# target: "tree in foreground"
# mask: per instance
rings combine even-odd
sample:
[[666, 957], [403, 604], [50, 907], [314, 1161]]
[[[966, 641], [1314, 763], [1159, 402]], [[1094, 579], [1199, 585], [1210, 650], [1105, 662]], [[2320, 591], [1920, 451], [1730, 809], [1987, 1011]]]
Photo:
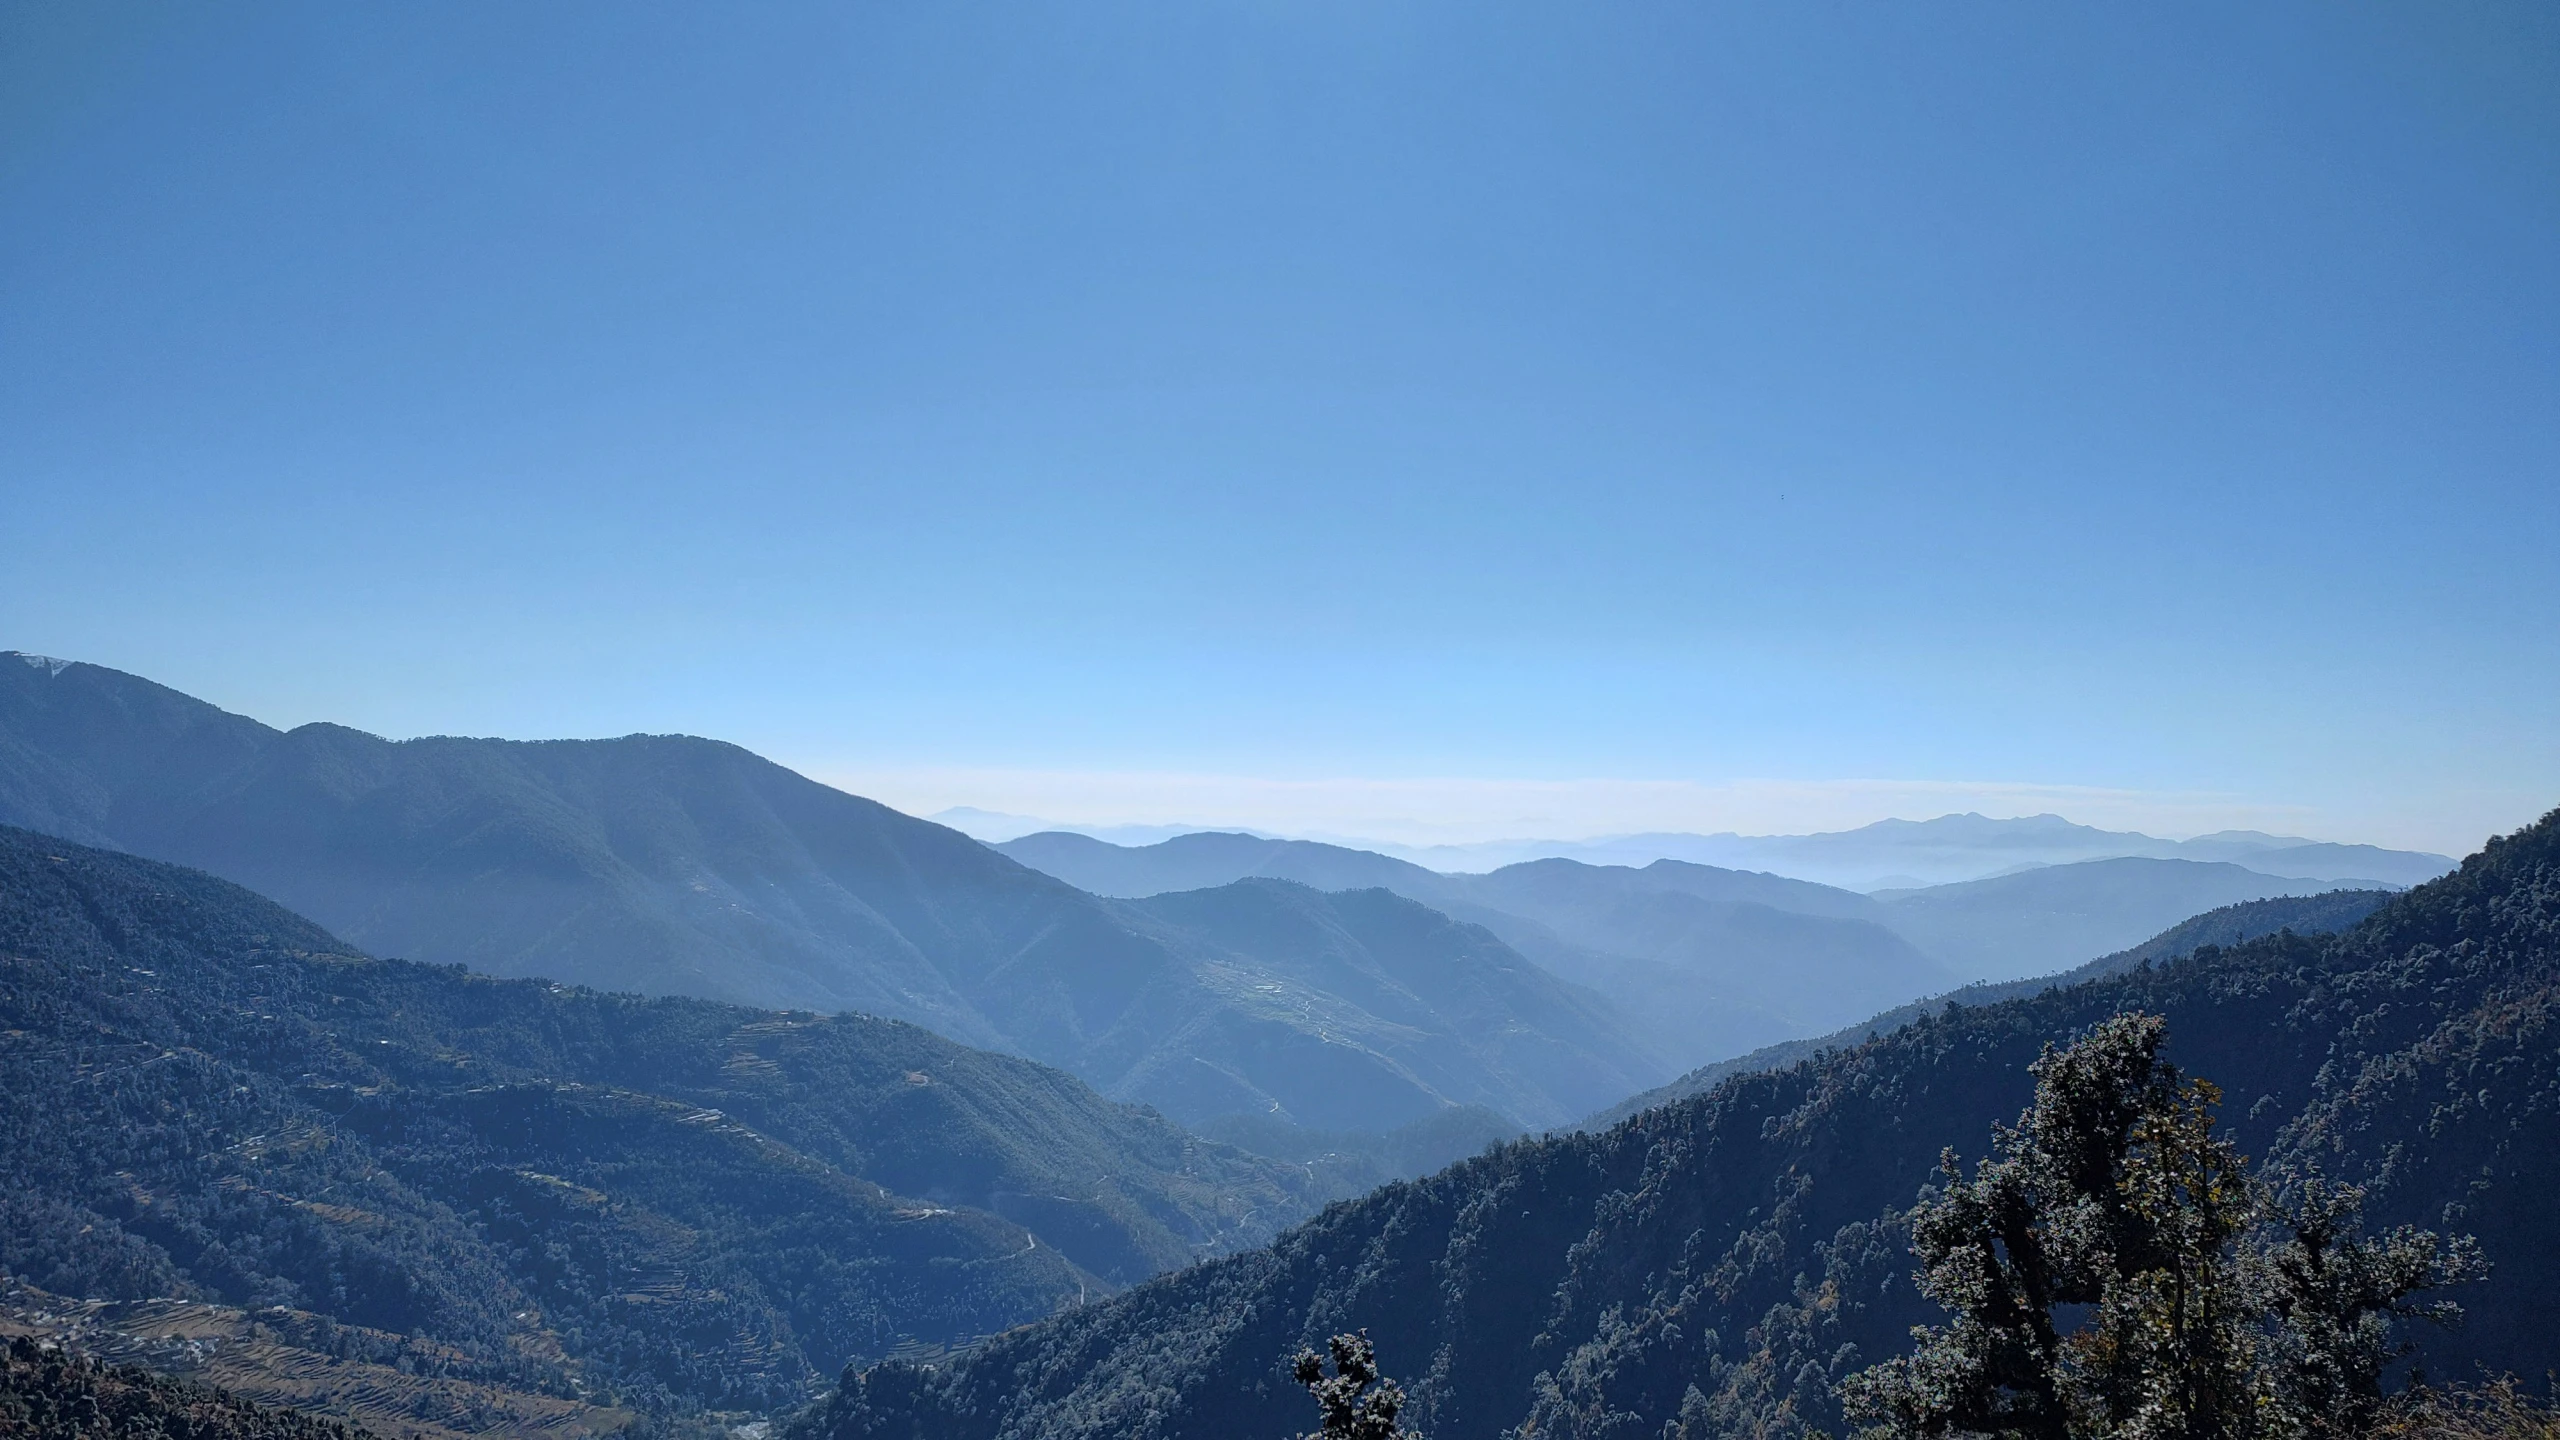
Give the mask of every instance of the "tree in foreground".
[[1328, 1343], [1334, 1374], [1325, 1374], [1325, 1358], [1311, 1350], [1303, 1351], [1293, 1360], [1293, 1377], [1310, 1391], [1322, 1412], [1321, 1428], [1304, 1436], [1308, 1440], [1421, 1440], [1415, 1433], [1399, 1429], [1397, 1418], [1406, 1399], [1400, 1387], [1378, 1371], [1372, 1344], [1365, 1333], [1334, 1335]]
[[1951, 1313], [1947, 1325], [1915, 1329], [1916, 1351], [1853, 1376], [1843, 1391], [1851, 1414], [1894, 1440], [1982, 1434], [2012, 1440], [2314, 1440], [2371, 1434], [2380, 1420], [2383, 1371], [2403, 1350], [2391, 1336], [2399, 1317], [2451, 1318], [2453, 1306], [2414, 1303], [2417, 1293], [2480, 1272], [2473, 1246], [2405, 1227], [2375, 1239], [2358, 1232], [2361, 1192], [2313, 1176], [2272, 1184], [2251, 1175], [2243, 1157], [2213, 1130], [2219, 1091], [2158, 1058], [2167, 1028], [2158, 1016], [2120, 1015], [2035, 1063], [2036, 1098], [2015, 1127], [1995, 1127], [1993, 1154], [1966, 1180], [1951, 1150], [1942, 1158], [1943, 1189], [1913, 1212], [1920, 1289]]

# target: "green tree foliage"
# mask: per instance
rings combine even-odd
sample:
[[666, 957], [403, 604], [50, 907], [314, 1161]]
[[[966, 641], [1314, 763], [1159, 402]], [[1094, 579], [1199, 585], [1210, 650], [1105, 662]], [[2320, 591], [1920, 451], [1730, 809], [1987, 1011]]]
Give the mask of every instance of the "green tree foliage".
[[2262, 1340], [2260, 1357], [2279, 1429], [2316, 1436], [2362, 1436], [2383, 1427], [2391, 1412], [2382, 1391], [2385, 1369], [2414, 1348], [2394, 1335], [2393, 1322], [2410, 1317], [2451, 1324], [2461, 1312], [2450, 1300], [2418, 1301], [2413, 1297], [2440, 1286], [2484, 1276], [2487, 1268], [2470, 1236], [2445, 1244], [2430, 1232], [2405, 1224], [2369, 1238], [2359, 1232], [2366, 1191], [2312, 1173], [2288, 1186], [2270, 1201], [2273, 1235], [2253, 1253], [2255, 1294], [2272, 1322]]
[[1942, 1157], [1943, 1192], [1922, 1203], [1910, 1221], [1920, 1289], [1953, 1316], [1946, 1325], [1916, 1329], [1917, 1350], [1859, 1373], [1843, 1386], [1850, 1413], [1898, 1440], [1982, 1434], [2028, 1440], [2199, 1440], [2368, 1433], [2380, 1406], [2383, 1367], [2396, 1355], [2389, 1322], [2404, 1314], [2448, 1315], [2449, 1306], [2413, 1304], [2414, 1293], [2472, 1273], [2470, 1248], [2406, 1226], [2374, 1241], [2355, 1233], [2360, 1195], [2313, 1176], [2277, 1204], [2214, 1125], [2220, 1091], [2208, 1081], [2184, 1078], [2159, 1055], [2168, 1027], [2157, 1015], [2112, 1016], [2068, 1048], [2048, 1048], [2034, 1066], [2035, 1099], [2016, 1126], [1995, 1129], [1994, 1153], [1966, 1180], [1951, 1150]]
[[1302, 1440], [1398, 1440], [1399, 1436], [1420, 1440], [1419, 1434], [1399, 1429], [1398, 1418], [1406, 1400], [1402, 1388], [1378, 1370], [1372, 1343], [1365, 1332], [1335, 1335], [1327, 1342], [1334, 1373], [1325, 1373], [1325, 1357], [1312, 1350], [1301, 1350], [1292, 1363], [1292, 1377], [1309, 1391], [1319, 1405], [1321, 1426]]

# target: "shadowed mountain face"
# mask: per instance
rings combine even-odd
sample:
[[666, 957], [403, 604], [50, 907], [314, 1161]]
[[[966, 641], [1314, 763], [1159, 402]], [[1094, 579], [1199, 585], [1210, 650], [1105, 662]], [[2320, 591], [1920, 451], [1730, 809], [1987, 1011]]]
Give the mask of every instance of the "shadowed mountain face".
[[[1251, 880], [1134, 903], [1142, 912], [1256, 961], [1251, 970], [1236, 973], [1233, 1000], [1157, 1053], [1171, 1062], [1239, 1083], [1230, 1114], [1277, 1110], [1316, 1128], [1385, 1129], [1418, 1120], [1447, 1104], [1476, 1105], [1544, 1126], [1554, 1100], [1581, 1094], [1615, 1094], [1654, 1063], [1613, 1049], [1625, 1043], [1614, 1013], [1598, 997], [1561, 982], [1482, 929], [1381, 889], [1324, 893], [1286, 881]], [[1207, 1078], [1155, 1088], [1205, 1090], [1218, 1081]]]
[[1003, 1043], [1009, 1015], [1060, 984], [1108, 990], [1165, 963], [1162, 941], [1135, 934], [1074, 889], [995, 858], [967, 838], [809, 781], [733, 746], [681, 736], [531, 743], [434, 737], [400, 744], [325, 723], [281, 733], [130, 676], [76, 663], [57, 671], [0, 661], [0, 734], [10, 739], [2, 820], [212, 870], [271, 896], [368, 948], [484, 970], [760, 1004], [860, 1010], [914, 1020], [971, 1043]]
[[1549, 860], [1523, 863], [1480, 877], [1460, 877], [1484, 908], [1523, 917], [1544, 933], [1515, 940], [1549, 967], [1618, 1001], [1621, 1008], [1685, 1042], [1683, 1057], [1737, 1055], [1779, 1037], [1818, 1033], [1860, 1016], [1875, 1001], [1950, 988], [1961, 977], [1876, 919], [1877, 907], [1861, 896], [1778, 877], [1663, 861], [1639, 870]]
[[1139, 898], [1175, 891], [1209, 888], [1255, 877], [1289, 880], [1321, 890], [1385, 888], [1434, 905], [1463, 897], [1463, 879], [1368, 851], [1310, 841], [1278, 840], [1231, 832], [1198, 832], [1143, 846], [1124, 846], [1070, 832], [1049, 830], [993, 846], [1026, 865], [1098, 895]]
[[[1522, 1124], [1553, 1125], [1677, 1072], [1597, 1001], [1517, 964], [1468, 963], [1485, 951], [1472, 939], [1394, 956], [1404, 989], [1391, 1020], [1309, 987], [1292, 950], [1267, 972], [1254, 926], [1228, 922], [1205, 934], [1166, 914], [1099, 899], [948, 830], [816, 783], [728, 744], [673, 735], [546, 743], [436, 737], [396, 743], [330, 724], [279, 732], [151, 683], [99, 667], [0, 655], [0, 820], [203, 868], [273, 896], [375, 952], [627, 990], [893, 1017], [1065, 1067], [1117, 1098], [1147, 1101], [1184, 1120], [1252, 1111], [1328, 1128], [1397, 1124], [1450, 1104], [1492, 1104]], [[1338, 1086], [1321, 1102], [1304, 1077], [1332, 1062], [1371, 1073], [1377, 1088], [1360, 1108]], [[1415, 966], [1456, 967], [1428, 984]], [[1302, 1115], [1283, 1095], [1320, 1106]]]
[[[1324, 1198], [1303, 1169], [1206, 1142], [1035, 1062], [968, 1049], [902, 1022], [607, 994], [363, 956], [298, 916], [213, 876], [0, 828], [0, 1269], [54, 1292], [119, 1300], [171, 1294], [246, 1306], [284, 1305], [460, 1347], [494, 1380], [556, 1389], [582, 1378], [666, 1406], [783, 1404], [847, 1358], [966, 1339], [1268, 1235]], [[565, 1368], [518, 1361], [566, 1350]]]
[[1955, 972], [1873, 922], [1795, 914], [1748, 902], [1706, 900], [1678, 892], [1634, 890], [1580, 916], [1582, 924], [1563, 932], [1587, 946], [1580, 955], [1557, 953], [1548, 961], [1560, 973], [1613, 998], [1625, 1009], [1689, 1041], [1685, 1053], [1737, 1054], [1774, 1034], [1817, 1033], [1879, 997], [1945, 989], [1956, 981]]
[[2412, 1329], [2430, 1373], [2540, 1372], [2560, 1307], [2560, 1088], [2560, 813], [2330, 937], [2278, 934], [1990, 1006], [1941, 1010], [1867, 1044], [1778, 1071], [1747, 1074], [1604, 1131], [1523, 1142], [1331, 1210], [1263, 1250], [1203, 1265], [1007, 1336], [933, 1371], [894, 1364], [853, 1376], [804, 1432], [831, 1440], [1162, 1440], [1294, 1433], [1310, 1411], [1285, 1371], [1291, 1354], [1333, 1332], [1367, 1329], [1383, 1368], [1409, 1388], [1408, 1421], [1436, 1440], [1532, 1435], [1753, 1435], [1788, 1440], [1844, 1431], [1835, 1386], [1848, 1373], [1909, 1346], [1908, 1326], [1940, 1318], [1915, 1290], [1902, 1213], [1935, 1177], [1942, 1147], [1975, 1157], [2028, 1100], [2038, 1048], [2126, 1010], [2165, 1016], [2171, 1060], [2223, 1087], [2221, 1121], [2243, 1152], [2370, 1186], [2369, 1225], [2412, 1223], [2476, 1234], [2496, 1272], [2454, 1295], [2468, 1313], [2458, 1330]]
[[2324, 882], [2274, 878], [2232, 863], [2168, 859], [2118, 858], [2039, 868], [1977, 881], [1876, 894], [1892, 927], [1930, 953], [1948, 956], [1966, 979], [2005, 980], [2054, 971], [2059, 965], [2111, 953], [2184, 918], [2227, 905], [2275, 896], [2314, 894], [2334, 888]]

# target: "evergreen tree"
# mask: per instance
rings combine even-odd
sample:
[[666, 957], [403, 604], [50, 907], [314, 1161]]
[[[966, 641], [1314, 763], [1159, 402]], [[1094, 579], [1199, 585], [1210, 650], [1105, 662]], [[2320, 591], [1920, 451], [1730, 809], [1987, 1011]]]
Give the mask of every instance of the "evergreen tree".
[[[2192, 1440], [2254, 1433], [2255, 1420], [2256, 1309], [2237, 1245], [2256, 1215], [2256, 1192], [2242, 1156], [2212, 1132], [2219, 1091], [2207, 1080], [2184, 1081], [2153, 1057], [2144, 1111], [2131, 1127], [2116, 1188], [2128, 1221], [2113, 1252], [2101, 1257], [2102, 1295], [2092, 1323], [2063, 1343], [2063, 1388], [2074, 1431], [2149, 1440]], [[2147, 1028], [2152, 1048], [2163, 1029], [2155, 1019]]]
[[1921, 1290], [1951, 1312], [1949, 1324], [1915, 1330], [1916, 1351], [1853, 1376], [1843, 1388], [1851, 1413], [1896, 1440], [1976, 1434], [2031, 1440], [2269, 1440], [2366, 1434], [2378, 1414], [2383, 1370], [2397, 1354], [2389, 1327], [2401, 1315], [2449, 1316], [2451, 1306], [2411, 1304], [2417, 1291], [2478, 1273], [2470, 1246], [2407, 1227], [2374, 1241], [2354, 1233], [2359, 1193], [2309, 1178], [2279, 1203], [2213, 1125], [2220, 1092], [2207, 1081], [2184, 1079], [2158, 1055], [2167, 1030], [2158, 1016], [2113, 1016], [2067, 1049], [2049, 1047], [2035, 1066], [2036, 1098], [2015, 1127], [1995, 1127], [1994, 1153], [1966, 1180], [1951, 1150], [1942, 1159], [1943, 1191], [1925, 1198], [1911, 1219]]
[[1305, 1440], [1421, 1440], [1420, 1435], [1399, 1428], [1397, 1419], [1406, 1397], [1398, 1384], [1382, 1375], [1375, 1364], [1374, 1349], [1365, 1332], [1335, 1335], [1328, 1342], [1334, 1373], [1326, 1376], [1323, 1357], [1311, 1350], [1302, 1351], [1293, 1362], [1293, 1377], [1310, 1391], [1321, 1409], [1321, 1428], [1304, 1436]]
[[2393, 1321], [2415, 1317], [2446, 1324], [2460, 1317], [2459, 1307], [2448, 1301], [2417, 1302], [2413, 1297], [2431, 1288], [2484, 1276], [2487, 1268], [2469, 1237], [2458, 1237], [2449, 1245], [2430, 1232], [2403, 1225], [2375, 1238], [2358, 1234], [2364, 1192], [2314, 1174], [2296, 1179], [2270, 1202], [2273, 1234], [2252, 1254], [2254, 1291], [2272, 1321], [2261, 1358], [2264, 1382], [2279, 1424], [2293, 1433], [2323, 1438], [2372, 1434], [2386, 1419], [2382, 1388], [2385, 1369], [2411, 1348], [2393, 1337]]

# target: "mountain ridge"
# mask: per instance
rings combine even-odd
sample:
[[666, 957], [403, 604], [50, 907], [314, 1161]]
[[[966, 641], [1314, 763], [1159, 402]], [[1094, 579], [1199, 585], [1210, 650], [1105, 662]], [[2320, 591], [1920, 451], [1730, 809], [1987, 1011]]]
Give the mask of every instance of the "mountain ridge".
[[[1518, 839], [1419, 847], [1375, 840], [1299, 837], [1305, 843], [1369, 852], [1444, 874], [1474, 874], [1551, 857], [1640, 868], [1663, 859], [1767, 873], [1857, 890], [1970, 881], [2028, 865], [2123, 857], [2243, 861], [2277, 878], [2374, 882], [2403, 887], [2443, 874], [2455, 863], [2445, 855], [2232, 829], [2177, 840], [2080, 824], [2050, 813], [2001, 820], [1968, 811], [1925, 820], [1887, 819], [1853, 829], [1800, 835], [1648, 832], [1574, 840]], [[1142, 847], [1193, 834], [1243, 834], [1270, 841], [1281, 837], [1209, 826], [1060, 826], [961, 808], [943, 812], [954, 825], [1000, 847], [1039, 834], [1076, 834], [1119, 846]]]
[[2128, 857], [2215, 861], [2265, 859], [2264, 872], [2287, 878], [2411, 885], [2451, 870], [2452, 857], [2232, 829], [2179, 840], [2083, 825], [2051, 813], [2003, 819], [1966, 811], [1925, 820], [1889, 819], [1848, 830], [1796, 835], [1701, 834], [1658, 832], [1576, 842], [1508, 841], [1421, 851], [1393, 849], [1405, 858], [1466, 870], [1548, 856], [1639, 866], [1661, 857], [1773, 873], [1865, 890], [1898, 873], [1922, 885], [1981, 879], [2013, 866]]
[[1079, 834], [1033, 835], [996, 847], [1084, 888], [1124, 896], [1272, 875], [1325, 888], [1380, 885], [1493, 931], [1529, 959], [1612, 1000], [1672, 1060], [1698, 1063], [1734, 1057], [1780, 1041], [1818, 1035], [1925, 994], [2055, 971], [2129, 946], [2197, 912], [2245, 900], [2320, 891], [2322, 883], [2268, 876], [2228, 862], [2127, 857], [2034, 867], [2003, 876], [1912, 891], [1869, 895], [1779, 875], [1662, 859], [1639, 868], [1559, 858], [1525, 861], [1480, 875], [1443, 874], [1390, 857], [1326, 844], [1223, 833], [1191, 834], [1145, 847], [1122, 847]]
[[[274, 897], [370, 950], [481, 970], [777, 1008], [850, 1009], [912, 1021], [971, 1045], [1008, 1049], [1071, 1070], [1114, 1097], [1147, 1102], [1185, 1121], [1273, 1105], [1292, 1068], [1258, 1075], [1259, 1058], [1324, 1040], [1288, 1011], [1253, 1002], [1254, 937], [1233, 931], [1219, 944], [1137, 907], [1093, 896], [947, 829], [817, 783], [727, 743], [677, 735], [542, 741], [436, 737], [394, 742], [324, 721], [281, 732], [140, 678], [82, 663], [37, 666], [0, 662], [0, 823], [41, 820], [56, 833], [209, 870]], [[1560, 981], [1507, 990], [1531, 1005], [1506, 1020], [1536, 1028], [1550, 1015], [1582, 1037], [1574, 1067], [1548, 1066], [1535, 1084], [1493, 1065], [1443, 1016], [1353, 1027], [1366, 1036], [1400, 1035], [1416, 1025], [1480, 1067], [1430, 1084], [1388, 1062], [1399, 1114], [1502, 1095], [1514, 1121], [1554, 1125], [1681, 1069]], [[1221, 1077], [1185, 1063], [1182, 1036], [1207, 1029], [1260, 1036]], [[1294, 1117], [1340, 1129], [1343, 1115]]]

